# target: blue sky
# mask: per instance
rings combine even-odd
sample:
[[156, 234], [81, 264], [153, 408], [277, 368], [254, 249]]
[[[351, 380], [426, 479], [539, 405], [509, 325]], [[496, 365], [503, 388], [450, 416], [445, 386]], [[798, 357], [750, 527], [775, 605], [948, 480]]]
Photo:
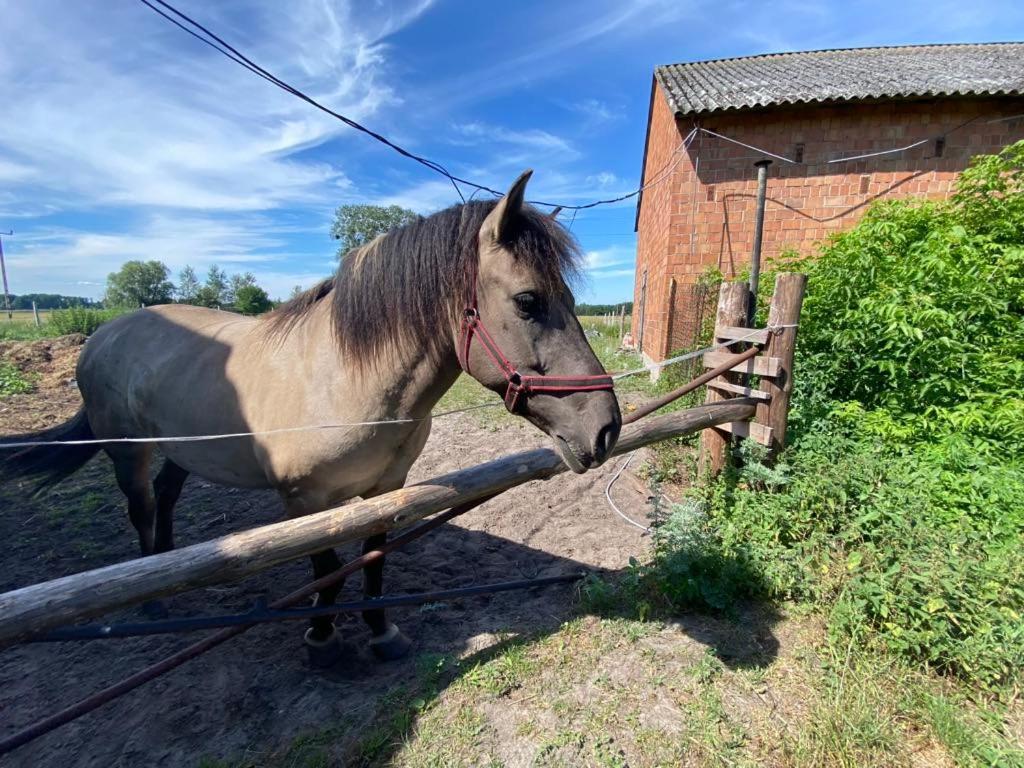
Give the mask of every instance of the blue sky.
[[[128, 259], [161, 259], [176, 274], [187, 263], [203, 273], [214, 262], [230, 272], [252, 270], [273, 296], [286, 296], [294, 285], [308, 286], [333, 270], [334, 243], [327, 237], [334, 207], [344, 203], [400, 204], [425, 214], [458, 201], [450, 183], [263, 82], [170, 25], [135, 0], [0, 0], [3, 35], [0, 56], [0, 230], [16, 232], [4, 241], [12, 293], [51, 292], [100, 297], [106, 275]], [[535, 168], [530, 197], [575, 204], [626, 193], [638, 184], [652, 71], [656, 64], [791, 50], [890, 44], [1024, 39], [1024, 4], [1017, 2], [747, 2], [671, 0], [495, 3], [428, 0], [409, 2], [314, 0], [280, 2], [179, 0], [176, 6], [213, 28], [268, 69], [335, 108], [463, 176], [503, 189], [526, 167]], [[572, 227], [587, 255], [587, 278], [578, 300], [610, 302], [632, 298], [634, 201], [578, 214]]]

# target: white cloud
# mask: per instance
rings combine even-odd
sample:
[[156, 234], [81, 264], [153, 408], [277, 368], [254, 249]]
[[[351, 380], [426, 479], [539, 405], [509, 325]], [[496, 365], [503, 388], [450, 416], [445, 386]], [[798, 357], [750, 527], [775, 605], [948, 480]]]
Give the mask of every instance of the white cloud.
[[635, 250], [632, 246], [618, 245], [612, 245], [605, 248], [587, 251], [584, 256], [584, 269], [589, 273], [593, 273], [633, 262], [635, 257]]
[[517, 56], [494, 57], [493, 64], [468, 68], [465, 76], [449, 80], [427, 94], [428, 101], [440, 108], [450, 110], [454, 105], [519, 86], [526, 82], [552, 77], [577, 63], [576, 58], [566, 53], [600, 40], [605, 45], [635, 42], [646, 30], [666, 26], [694, 13], [693, 3], [686, 0], [635, 0], [624, 2], [609, 1], [604, 3], [594, 2], [588, 3], [583, 13], [578, 6], [550, 4], [551, 13], [545, 14], [547, 31], [530, 29], [529, 45], [523, 47], [527, 52]]
[[615, 106], [603, 100], [592, 98], [586, 98], [575, 101], [558, 101], [560, 106], [582, 117], [584, 125], [595, 126], [624, 119], [626, 115], [625, 109], [620, 106]]
[[452, 126], [457, 135], [450, 142], [457, 145], [508, 144], [542, 152], [554, 152], [564, 156], [576, 157], [579, 153], [564, 139], [541, 129], [515, 130], [479, 122], [472, 122]]
[[614, 173], [603, 171], [596, 174], [586, 176], [586, 181], [588, 185], [597, 187], [601, 189], [606, 189], [622, 182]]
[[[0, 120], [0, 180], [18, 183], [17, 198], [24, 206], [55, 205], [65, 209], [98, 206], [151, 206], [203, 210], [246, 211], [313, 202], [348, 184], [343, 168], [290, 158], [294, 153], [327, 140], [346, 130], [340, 123], [251, 75], [141, 6], [118, 4], [69, 5], [52, 1], [32, 3], [0, 2], [0, 10], [10, 31], [0, 49], [0, 101], [17, 119]], [[380, 78], [385, 49], [379, 40], [421, 14], [427, 3], [382, 6], [380, 13], [353, 12], [348, 3], [306, 0], [284, 4], [200, 6], [192, 12], [252, 52], [256, 60], [358, 120], [398, 100]], [[295, 51], [303, 54], [292, 64]]]
[[619, 277], [635, 277], [635, 268], [629, 268], [627, 269], [597, 270], [589, 273], [590, 276], [597, 279]]

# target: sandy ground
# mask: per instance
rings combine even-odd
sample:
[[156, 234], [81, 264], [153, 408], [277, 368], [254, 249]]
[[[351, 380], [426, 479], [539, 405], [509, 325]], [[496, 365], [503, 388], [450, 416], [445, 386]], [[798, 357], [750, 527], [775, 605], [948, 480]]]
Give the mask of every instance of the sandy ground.
[[[575, 586], [560, 586], [461, 600], [425, 609], [396, 609], [390, 616], [416, 644], [412, 654], [400, 662], [378, 663], [365, 647], [369, 633], [359, 616], [341, 617], [338, 623], [351, 652], [346, 660], [328, 671], [310, 669], [301, 640], [303, 626], [279, 624], [261, 626], [91, 714], [0, 759], [1, 766], [192, 766], [204, 758], [232, 760], [281, 748], [303, 732], [343, 722], [354, 735], [378, 712], [383, 696], [414, 674], [416, 659], [429, 652], [458, 657], [496, 643], [500, 635], [551, 631], [579, 611]], [[645, 550], [648, 540], [613, 514], [604, 497], [605, 487], [618, 461], [580, 476], [566, 474], [548, 482], [533, 482], [505, 494], [390, 557], [385, 571], [387, 593], [408, 593], [594, 569], [616, 571]], [[7, 543], [0, 569], [0, 591], [136, 557], [136, 541], [105, 455], [100, 455], [75, 477], [36, 502], [0, 489], [0, 538]], [[8, 735], [196, 640], [192, 635], [81, 643], [27, 645], [0, 652], [0, 736]], [[463, 414], [437, 421], [430, 439], [409, 480], [413, 482], [519, 450], [547, 445], [547, 438], [525, 423], [495, 430], [476, 414]], [[283, 510], [274, 493], [225, 489], [191, 477], [175, 512], [179, 547], [278, 520]], [[72, 378], [76, 343], [47, 340], [16, 349], [40, 376], [39, 392], [0, 400], [0, 434], [40, 428], [67, 418], [78, 405]], [[284, 565], [239, 583], [198, 590], [167, 600], [172, 616], [239, 612], [260, 597], [274, 599], [311, 579], [310, 566], [304, 561]], [[642, 521], [652, 507], [644, 484], [627, 471], [613, 488], [616, 501], [626, 513]], [[339, 599], [359, 599], [360, 578], [353, 577]], [[109, 617], [115, 620], [139, 620], [138, 612], [128, 611]]]

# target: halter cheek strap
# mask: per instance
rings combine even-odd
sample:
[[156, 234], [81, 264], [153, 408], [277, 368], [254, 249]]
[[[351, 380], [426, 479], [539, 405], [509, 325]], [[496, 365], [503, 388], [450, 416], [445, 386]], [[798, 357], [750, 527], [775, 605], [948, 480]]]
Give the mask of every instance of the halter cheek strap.
[[473, 339], [478, 337], [485, 351], [505, 378], [508, 384], [504, 400], [507, 410], [514, 413], [522, 400], [536, 393], [566, 393], [613, 390], [613, 380], [608, 374], [570, 377], [548, 376], [522, 376], [514, 364], [505, 356], [484, 325], [475, 302], [464, 310], [458, 354], [460, 365], [467, 374], [471, 374], [469, 359]]

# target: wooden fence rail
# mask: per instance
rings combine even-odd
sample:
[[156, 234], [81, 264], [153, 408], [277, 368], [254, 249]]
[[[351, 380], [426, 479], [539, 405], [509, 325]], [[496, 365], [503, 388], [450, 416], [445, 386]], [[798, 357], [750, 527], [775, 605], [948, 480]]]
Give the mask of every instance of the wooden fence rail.
[[[0, 648], [47, 630], [106, 613], [112, 610], [203, 586], [240, 579], [291, 559], [404, 526], [445, 509], [515, 487], [531, 480], [549, 478], [567, 470], [561, 458], [550, 448], [518, 453], [436, 478], [373, 498], [304, 517], [244, 531], [177, 550], [60, 578], [0, 595]], [[645, 420], [624, 428], [614, 453], [621, 454], [667, 438], [695, 432], [720, 424], [744, 421], [754, 416], [756, 399], [733, 399]]]

